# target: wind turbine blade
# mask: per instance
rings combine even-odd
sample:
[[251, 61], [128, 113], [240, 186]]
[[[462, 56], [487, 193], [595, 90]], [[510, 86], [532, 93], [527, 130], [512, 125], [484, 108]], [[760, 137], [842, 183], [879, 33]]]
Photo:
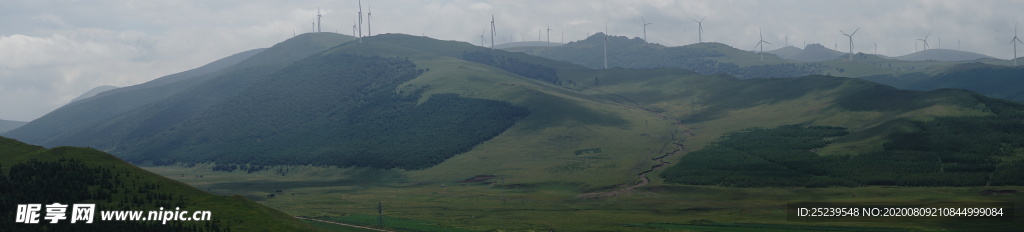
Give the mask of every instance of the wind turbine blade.
[[858, 32], [859, 30], [859, 26], [854, 32], [849, 35], [851, 36]]

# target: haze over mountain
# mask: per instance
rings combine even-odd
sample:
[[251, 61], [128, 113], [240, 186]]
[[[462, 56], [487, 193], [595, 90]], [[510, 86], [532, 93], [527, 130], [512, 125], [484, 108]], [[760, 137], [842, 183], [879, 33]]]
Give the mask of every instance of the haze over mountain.
[[99, 86], [94, 88], [71, 100], [71, 102], [74, 102], [94, 96], [100, 93], [118, 88], [118, 87], [114, 86], [104, 85], [103, 86]]
[[901, 56], [894, 57], [894, 59], [912, 61], [971, 61], [981, 59], [993, 59], [992, 57], [972, 52], [946, 49], [929, 49]]
[[766, 52], [769, 53], [776, 54], [785, 59], [807, 62], [813, 62], [826, 61], [836, 59], [847, 53], [829, 49], [820, 44], [814, 43], [805, 46], [805, 49], [800, 49], [798, 53], [794, 53], [795, 50], [791, 49], [780, 51], [778, 50]]
[[0, 119], [0, 134], [1, 134], [27, 124], [27, 122], [16, 121], [4, 120]]

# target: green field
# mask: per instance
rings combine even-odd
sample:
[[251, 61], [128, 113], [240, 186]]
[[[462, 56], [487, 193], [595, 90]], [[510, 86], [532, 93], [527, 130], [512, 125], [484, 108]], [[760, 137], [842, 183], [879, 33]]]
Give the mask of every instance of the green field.
[[653, 184], [618, 197], [599, 199], [581, 199], [574, 196], [590, 190], [579, 184], [566, 182], [524, 183], [506, 177], [505, 184], [457, 183], [460, 179], [431, 182], [409, 182], [409, 172], [382, 172], [369, 170], [305, 167], [289, 167], [291, 171], [283, 176], [272, 171], [264, 171], [248, 174], [244, 172], [212, 172], [208, 166], [184, 167], [165, 166], [146, 169], [217, 194], [237, 193], [289, 214], [363, 225], [375, 225], [378, 200], [383, 203], [385, 224], [388, 228], [410, 231], [437, 231], [441, 228], [481, 231], [498, 229], [508, 231], [658, 231], [662, 229], [706, 231], [758, 231], [762, 229], [746, 230], [742, 228], [773, 228], [778, 231], [819, 231], [824, 229], [875, 231], [880, 228], [893, 228], [914, 231], [932, 231], [973, 229], [1006, 230], [1020, 223], [965, 224], [907, 223], [809, 223], [787, 222], [785, 214], [785, 203], [807, 201], [851, 202], [979, 202], [1011, 201], [1020, 207], [1024, 200], [1017, 195], [985, 195], [978, 192], [985, 190], [1011, 190], [1024, 191], [1024, 187], [871, 187], [849, 188], [734, 188], [707, 186]]

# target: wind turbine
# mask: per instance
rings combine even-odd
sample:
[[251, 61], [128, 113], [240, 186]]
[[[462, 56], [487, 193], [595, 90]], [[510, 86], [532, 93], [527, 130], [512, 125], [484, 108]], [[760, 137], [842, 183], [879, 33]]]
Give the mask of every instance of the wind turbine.
[[924, 39], [918, 39], [919, 41], [923, 41], [923, 50], [928, 50], [929, 48], [929, 46], [927, 40], [930, 35], [930, 33], [928, 33]]
[[361, 5], [361, 1], [359, 1], [358, 22], [359, 41], [359, 43], [362, 43], [362, 32], [361, 27], [363, 23], [363, 19], [362, 14], [363, 16]]
[[485, 42], [485, 38], [484, 33], [486, 31], [482, 31], [482, 32], [480, 36], [481, 43], [480, 46], [483, 47]]
[[547, 35], [546, 33], [547, 37], [547, 45], [545, 46], [550, 46], [550, 31], [551, 31], [554, 29], [550, 29], [550, 25], [547, 25], [547, 31], [546, 29]]
[[857, 28], [853, 33], [847, 34], [841, 30], [841, 33], [849, 38], [850, 54], [849, 60], [852, 61], [853, 56], [852, 49], [854, 46], [852, 41], [852, 37], [858, 30], [859, 32], [859, 28]]
[[1018, 43], [1022, 43], [1020, 44], [1024, 45], [1024, 42], [1023, 42], [1018, 38], [1017, 33], [1017, 26], [1015, 23], [1015, 34], [1013, 38], [1011, 40], [1011, 44], [1013, 45], [1014, 55], [1013, 59], [1014, 61], [1014, 66], [1017, 66], [1017, 61], [1016, 44]]
[[643, 26], [644, 42], [647, 43], [646, 30], [646, 26], [651, 24], [653, 23], [646, 23], [645, 19], [642, 17]]
[[372, 11], [368, 5], [367, 21], [368, 31], [367, 36], [372, 36], [372, 30], [371, 21]]
[[702, 43], [702, 22], [705, 20], [706, 16], [704, 17], [702, 17], [702, 19], [698, 21], [699, 20], [693, 20], [693, 21], [698, 23], [699, 41], [699, 43]]
[[322, 32], [321, 27], [321, 18], [322, 16], [320, 12], [320, 8], [318, 6], [317, 15], [317, 33]]
[[766, 41], [763, 40], [763, 36], [762, 35], [761, 30], [759, 30], [759, 42], [754, 46], [759, 47], [760, 47], [760, 51], [759, 53], [761, 61], [763, 62], [763, 44], [771, 44], [770, 42]]
[[492, 13], [491, 28], [491, 46], [492, 52], [494, 49], [494, 38], [496, 34], [495, 23], [494, 17]]
[[353, 20], [352, 31], [352, 36], [355, 37], [357, 36], [356, 32], [357, 28], [356, 23], [356, 19]]

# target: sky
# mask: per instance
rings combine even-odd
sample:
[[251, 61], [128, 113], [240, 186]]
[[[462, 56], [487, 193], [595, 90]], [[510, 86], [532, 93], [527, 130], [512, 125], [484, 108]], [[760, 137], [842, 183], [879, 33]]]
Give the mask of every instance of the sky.
[[[550, 42], [575, 41], [604, 30], [607, 22], [609, 35], [643, 37], [643, 20], [651, 24], [646, 27], [648, 42], [681, 47], [698, 41], [697, 20], [703, 18], [703, 38], [705, 42], [718, 42], [746, 50], [755, 50], [759, 29], [770, 44], [764, 50], [774, 50], [787, 44], [798, 47], [814, 43], [845, 51], [849, 49], [848, 38], [841, 34], [859, 29], [854, 36], [854, 52], [874, 53], [875, 45], [879, 54], [897, 56], [915, 52], [915, 40], [927, 37], [931, 48], [959, 49], [1004, 59], [1014, 57], [1010, 43], [1016, 23], [1024, 23], [1024, 0], [880, 0], [876, 1], [800, 0], [755, 1], [751, 0], [573, 0], [559, 1], [545, 0], [441, 1], [419, 0], [362, 0], [363, 12], [372, 12], [372, 33], [401, 33], [480, 44], [479, 36], [489, 29], [491, 14], [496, 19], [497, 43], [545, 40], [544, 30], [551, 27]], [[298, 33], [309, 33], [319, 6], [322, 31], [350, 34], [358, 11], [358, 1], [240, 0], [225, 1], [195, 0], [156, 1], [144, 0], [4, 0], [0, 7], [0, 119], [31, 121], [69, 102], [92, 88], [103, 85], [126, 86], [140, 84], [159, 77], [191, 69], [230, 55], [252, 49], [269, 47]]]

